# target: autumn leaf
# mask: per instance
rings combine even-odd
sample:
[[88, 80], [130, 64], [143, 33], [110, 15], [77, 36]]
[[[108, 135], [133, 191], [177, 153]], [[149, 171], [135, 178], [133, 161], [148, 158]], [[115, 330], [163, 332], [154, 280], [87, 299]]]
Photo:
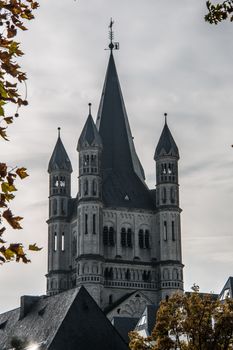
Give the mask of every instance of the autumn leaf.
[[10, 192], [17, 191], [17, 190], [13, 184], [11, 186], [8, 182], [4, 182], [1, 184], [2, 190], [5, 194], [6, 193]]
[[29, 246], [29, 250], [34, 251], [39, 251], [43, 249], [41, 248], [39, 248], [36, 244], [35, 242], [34, 244], [30, 244]]
[[[1, 27], [0, 42], [0, 121], [4, 122], [0, 127], [0, 137], [4, 140], [8, 141], [7, 131], [9, 126], [14, 122], [14, 118], [20, 116], [18, 111], [21, 106], [27, 106], [28, 102], [26, 98], [27, 93], [26, 88], [26, 73], [22, 71], [19, 62], [16, 60], [24, 54], [21, 50], [20, 43], [15, 40], [18, 32], [27, 30], [24, 19], [29, 20], [34, 18], [33, 12], [39, 6], [38, 2], [31, 0], [0, 0], [0, 23]], [[0, 212], [0, 224], [3, 217], [13, 229], [21, 229], [20, 221], [22, 220], [22, 217], [13, 215], [7, 204], [15, 197], [13, 193], [17, 190], [14, 184], [17, 175], [22, 179], [28, 176], [26, 169], [22, 167], [17, 169], [8, 170], [7, 164], [2, 162], [0, 165], [0, 189], [2, 193], [0, 193], [0, 208], [3, 208], [3, 212]], [[22, 244], [20, 243], [6, 245], [3, 238], [6, 228], [1, 226], [0, 231], [0, 263], [4, 263], [11, 260], [20, 261], [24, 263], [30, 262], [25, 253]], [[25, 92], [23, 95], [18, 89], [18, 84], [24, 82], [25, 88]], [[10, 110], [15, 107], [15, 111], [14, 116], [8, 114], [8, 105]], [[34, 250], [41, 250], [34, 243], [33, 246]]]
[[7, 249], [3, 252], [2, 253], [6, 259], [7, 260], [12, 260], [14, 258], [15, 254], [12, 250], [8, 248], [9, 249]]
[[6, 229], [5, 227], [4, 227], [0, 229], [0, 238]]
[[26, 171], [27, 169], [23, 167], [22, 168], [18, 168], [16, 171], [17, 175], [22, 179], [23, 179], [28, 176], [29, 176]]
[[1, 256], [0, 257], [0, 261], [3, 263], [5, 263], [6, 260]]
[[7, 173], [7, 167], [6, 163], [0, 163], [0, 177], [2, 178], [6, 177]]
[[7, 139], [7, 135], [5, 129], [6, 131], [6, 128], [0, 127], [0, 136], [7, 141], [10, 141]]
[[5, 117], [4, 120], [7, 124], [9, 124], [13, 123], [13, 117]]
[[17, 229], [22, 229], [21, 224], [20, 226], [19, 220], [20, 222], [23, 218], [19, 216], [16, 216], [14, 217], [10, 209], [8, 209], [4, 211], [2, 215], [12, 227], [12, 228]]

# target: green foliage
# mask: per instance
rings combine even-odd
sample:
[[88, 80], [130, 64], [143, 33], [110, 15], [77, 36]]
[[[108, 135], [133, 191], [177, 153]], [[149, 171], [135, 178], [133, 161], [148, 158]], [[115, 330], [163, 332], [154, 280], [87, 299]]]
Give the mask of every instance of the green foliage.
[[162, 301], [156, 317], [156, 323], [152, 333], [151, 337], [145, 338], [141, 337], [135, 332], [130, 332], [130, 350], [208, 350], [233, 350], [233, 300], [229, 298], [222, 302], [214, 297], [210, 294], [200, 295], [198, 286], [194, 286], [192, 294], [175, 294], [166, 301]]
[[233, 0], [228, 0], [224, 1], [222, 3], [212, 4], [211, 1], [207, 1], [206, 4], [208, 11], [208, 12], [205, 17], [205, 20], [211, 24], [217, 24], [222, 21], [228, 19], [228, 17], [231, 22], [233, 21]]

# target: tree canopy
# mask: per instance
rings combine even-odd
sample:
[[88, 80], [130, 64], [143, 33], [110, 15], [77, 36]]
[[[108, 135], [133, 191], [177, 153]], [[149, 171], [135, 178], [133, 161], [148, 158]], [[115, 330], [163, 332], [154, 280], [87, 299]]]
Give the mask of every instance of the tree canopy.
[[193, 293], [185, 294], [174, 294], [167, 300], [161, 302], [156, 318], [156, 323], [151, 336], [147, 338], [143, 338], [136, 332], [130, 332], [130, 349], [133, 350], [220, 350], [233, 350], [233, 300], [229, 298], [222, 302], [211, 294], [199, 294], [199, 287], [193, 286]]
[[205, 17], [205, 20], [211, 24], [217, 24], [223, 21], [224, 20], [229, 19], [232, 23], [233, 19], [233, 0], [227, 0], [220, 3], [214, 4], [210, 1], [207, 1], [206, 4], [208, 11], [208, 12]]
[[[15, 40], [18, 30], [26, 31], [27, 29], [24, 24], [24, 20], [31, 20], [34, 18], [33, 11], [38, 8], [39, 4], [33, 0], [0, 0], [0, 27], [1, 31], [0, 38], [0, 142], [9, 141], [7, 133], [9, 125], [13, 123], [15, 118], [19, 117], [19, 107], [28, 105], [26, 93], [26, 73], [22, 71], [17, 59], [24, 54], [20, 48], [20, 43]], [[8, 224], [14, 229], [22, 229], [21, 223], [22, 217], [13, 214], [9, 207], [9, 203], [14, 199], [17, 190], [15, 182], [16, 178], [23, 179], [28, 176], [25, 167], [10, 167], [4, 162], [0, 162], [0, 264], [11, 260], [22, 261], [26, 263], [30, 261], [26, 256], [22, 243], [13, 243], [7, 244], [3, 237], [5, 234], [6, 228], [4, 222]], [[29, 250], [39, 250], [35, 243], [29, 246]], [[19, 91], [23, 84], [24, 88], [24, 97]]]

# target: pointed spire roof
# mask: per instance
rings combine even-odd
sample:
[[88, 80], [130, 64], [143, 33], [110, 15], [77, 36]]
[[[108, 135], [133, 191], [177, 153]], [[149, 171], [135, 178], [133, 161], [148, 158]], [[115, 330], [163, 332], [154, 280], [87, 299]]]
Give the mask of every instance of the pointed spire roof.
[[113, 206], [121, 206], [126, 207], [151, 209], [152, 207], [149, 191], [144, 182], [145, 178], [144, 171], [136, 153], [130, 128], [119, 80], [115, 64], [112, 49], [111, 51], [101, 98], [96, 124], [103, 143], [102, 162], [101, 161], [104, 180], [103, 187], [103, 198], [106, 205]]
[[155, 161], [158, 157], [165, 156], [171, 156], [175, 157], [179, 159], [179, 151], [177, 146], [174, 140], [169, 128], [167, 124], [166, 115], [165, 118], [165, 124], [158, 143], [156, 148], [154, 157]]
[[58, 138], [48, 166], [48, 172], [50, 173], [57, 170], [64, 170], [71, 173], [72, 172], [72, 168], [71, 163], [63, 144], [60, 137], [60, 128], [58, 128]]
[[92, 117], [90, 108], [91, 104], [89, 104], [89, 113], [88, 117], [78, 141], [77, 149], [79, 152], [82, 148], [91, 146], [98, 147], [102, 148], [102, 143], [101, 138]]
[[144, 172], [137, 155], [135, 149], [124, 102], [112, 51], [111, 51], [103, 90], [100, 103], [96, 124], [103, 142], [104, 149], [102, 163], [104, 169], [115, 169], [124, 171], [130, 167], [143, 182], [145, 178]]

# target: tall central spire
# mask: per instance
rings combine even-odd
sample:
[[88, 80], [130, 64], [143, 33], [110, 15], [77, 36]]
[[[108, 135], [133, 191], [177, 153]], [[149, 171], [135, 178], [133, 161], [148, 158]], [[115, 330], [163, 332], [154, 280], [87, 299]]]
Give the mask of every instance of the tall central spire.
[[[150, 206], [149, 201], [149, 192], [144, 182], [145, 177], [144, 172], [137, 155], [135, 149], [128, 119], [121, 89], [113, 55], [113, 51], [109, 44], [110, 54], [108, 66], [103, 89], [97, 119], [97, 127], [103, 143], [102, 163], [102, 167], [105, 183], [109, 182], [114, 183], [121, 193], [113, 193], [117, 197], [121, 196], [122, 198], [129, 197], [131, 202], [131, 206], [139, 207], [139, 205], [146, 207]], [[111, 185], [110, 192], [113, 192], [113, 186]], [[118, 203], [118, 205], [125, 205], [124, 200], [123, 203]], [[105, 195], [109, 198], [109, 192]], [[141, 192], [141, 200], [139, 196], [140, 191]], [[131, 187], [131, 193], [126, 193], [130, 191]], [[145, 202], [143, 206], [143, 201]]]

